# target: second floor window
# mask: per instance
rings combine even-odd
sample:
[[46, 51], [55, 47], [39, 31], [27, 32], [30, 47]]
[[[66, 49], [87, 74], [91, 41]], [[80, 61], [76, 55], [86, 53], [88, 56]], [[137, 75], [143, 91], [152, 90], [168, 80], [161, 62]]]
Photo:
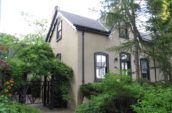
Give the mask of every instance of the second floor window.
[[57, 32], [56, 41], [59, 41], [62, 37], [62, 21], [60, 21], [57, 25]]
[[105, 75], [108, 71], [108, 55], [104, 53], [95, 53], [95, 79], [98, 80], [102, 79], [106, 76]]
[[129, 37], [128, 31], [128, 27], [126, 23], [119, 23], [119, 37], [122, 38], [128, 39]]

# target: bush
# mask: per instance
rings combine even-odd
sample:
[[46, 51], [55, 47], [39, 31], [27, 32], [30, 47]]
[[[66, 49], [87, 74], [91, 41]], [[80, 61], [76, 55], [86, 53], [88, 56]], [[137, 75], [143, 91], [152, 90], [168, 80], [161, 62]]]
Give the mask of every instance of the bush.
[[142, 87], [137, 83], [132, 81], [132, 80], [129, 76], [125, 76], [119, 75], [108, 74], [105, 79], [101, 82], [100, 83], [96, 83], [88, 84], [81, 86], [81, 90], [83, 94], [84, 95], [90, 99], [90, 101], [81, 105], [77, 108], [75, 112], [78, 113], [132, 113], [134, 112], [131, 107], [131, 105], [137, 103], [137, 99], [139, 98], [143, 91]]
[[165, 87], [162, 85], [158, 85], [154, 86], [148, 86], [147, 90], [145, 90], [143, 98], [135, 105], [133, 105], [134, 111], [136, 111], [138, 113], [171, 113], [172, 109], [172, 86], [169, 86]]
[[34, 108], [24, 105], [18, 103], [14, 103], [9, 100], [6, 96], [0, 96], [0, 113], [42, 113], [40, 111]]
[[81, 86], [81, 90], [84, 96], [91, 100], [86, 103], [82, 104], [76, 109], [75, 113], [171, 113], [172, 109], [172, 85], [170, 84], [155, 83], [143, 82], [138, 82], [132, 81], [132, 79], [128, 76], [127, 76], [108, 74], [104, 80], [101, 81], [103, 82], [97, 83], [92, 83], [86, 84]]

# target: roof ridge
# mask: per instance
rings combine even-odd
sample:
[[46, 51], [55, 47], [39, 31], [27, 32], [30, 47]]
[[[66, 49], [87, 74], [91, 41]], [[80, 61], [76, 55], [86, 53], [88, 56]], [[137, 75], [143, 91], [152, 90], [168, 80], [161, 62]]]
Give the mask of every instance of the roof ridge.
[[74, 13], [68, 12], [63, 10], [59, 10], [59, 12], [63, 12], [68, 13], [73, 15], [78, 16], [82, 18], [85, 18], [91, 20], [96, 21], [98, 20], [94, 19], [84, 16]]

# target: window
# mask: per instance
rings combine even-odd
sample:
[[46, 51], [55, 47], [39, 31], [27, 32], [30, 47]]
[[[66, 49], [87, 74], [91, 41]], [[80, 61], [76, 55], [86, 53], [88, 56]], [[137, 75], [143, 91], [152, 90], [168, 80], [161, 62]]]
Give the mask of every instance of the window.
[[150, 72], [149, 69], [150, 71], [149, 67], [149, 63], [148, 59], [144, 58], [141, 58], [140, 61], [141, 74], [142, 78], [148, 79], [149, 80], [150, 76]]
[[129, 38], [128, 31], [128, 27], [126, 23], [122, 24], [123, 23], [119, 23], [119, 36], [120, 38], [124, 38], [128, 39]]
[[60, 21], [57, 25], [57, 32], [56, 41], [59, 41], [62, 37], [62, 21]]
[[99, 80], [104, 78], [106, 73], [108, 72], [108, 55], [105, 53], [95, 53], [95, 59], [94, 57], [95, 61], [95, 80]]
[[57, 59], [61, 60], [61, 53], [57, 53], [56, 58], [59, 58]]
[[122, 52], [121, 54], [120, 52], [120, 64], [121, 74], [124, 75], [130, 75], [131, 73], [131, 62], [130, 58], [131, 60], [130, 55], [131, 54]]

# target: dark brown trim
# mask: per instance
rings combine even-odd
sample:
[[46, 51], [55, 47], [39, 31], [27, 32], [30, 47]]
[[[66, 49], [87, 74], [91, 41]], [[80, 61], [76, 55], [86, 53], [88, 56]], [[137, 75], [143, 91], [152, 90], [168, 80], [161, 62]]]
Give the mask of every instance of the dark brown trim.
[[107, 53], [101, 52], [95, 52], [94, 55], [94, 80], [95, 82], [100, 81], [103, 79], [98, 79], [96, 76], [96, 56], [98, 55], [102, 55], [106, 56], [106, 60], [107, 70], [106, 69], [107, 72], [106, 73], [110, 72], [109, 71], [109, 55]]
[[121, 52], [119, 55], [120, 60], [119, 64], [120, 62], [120, 70], [122, 70], [121, 62], [122, 62], [121, 56], [122, 54], [126, 54], [129, 58], [129, 63], [131, 64], [129, 64], [131, 72], [128, 73], [131, 75], [132, 75], [132, 71], [131, 60], [131, 54], [126, 52]]
[[46, 35], [46, 40], [44, 41], [49, 42], [51, 41], [51, 37], [53, 33], [52, 29], [53, 31], [53, 28], [56, 18], [58, 11], [58, 7], [55, 7], [55, 12], [52, 20], [50, 26], [47, 36]]
[[84, 37], [85, 34], [83, 30], [82, 32], [82, 84], [86, 83], [85, 82], [85, 35]]
[[48, 42], [50, 42], [52, 38], [54, 31], [56, 27], [58, 19], [57, 21], [57, 18], [52, 28], [52, 32], [51, 30]]
[[57, 57], [60, 61], [61, 59], [61, 53], [57, 53], [56, 55], [56, 59]]
[[147, 71], [148, 74], [146, 78], [149, 80], [150, 80], [150, 71], [149, 60], [146, 58], [140, 58], [140, 68], [141, 74], [141, 78], [143, 78], [142, 75], [142, 66], [141, 68], [142, 64], [141, 66], [141, 61], [146, 61], [147, 62], [148, 70], [147, 69], [148, 73]]

